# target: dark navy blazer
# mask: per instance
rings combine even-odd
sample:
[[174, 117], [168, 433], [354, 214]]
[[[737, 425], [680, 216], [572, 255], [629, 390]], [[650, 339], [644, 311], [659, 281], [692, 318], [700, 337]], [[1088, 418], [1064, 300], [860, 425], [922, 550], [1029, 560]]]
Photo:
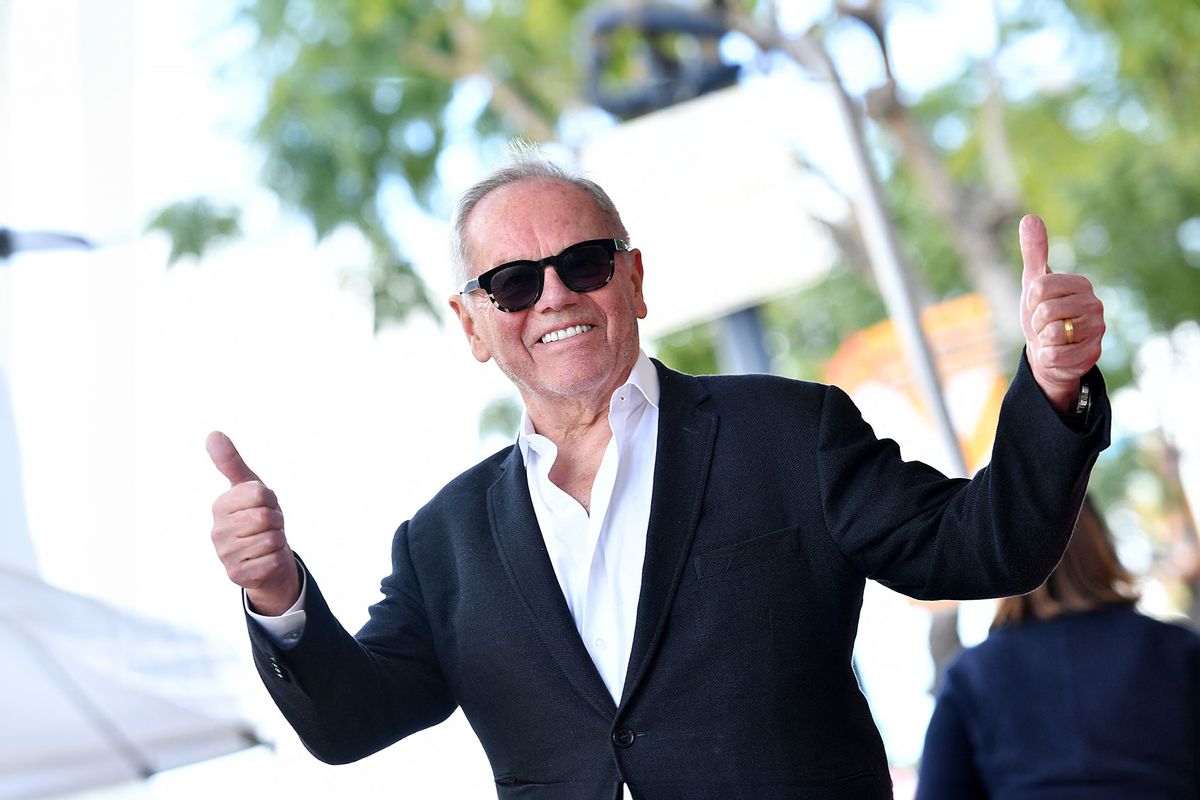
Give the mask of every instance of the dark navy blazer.
[[917, 800], [1193, 800], [1200, 797], [1200, 637], [1190, 630], [1141, 616], [1127, 606], [1111, 607], [998, 630], [981, 645], [963, 653], [949, 669], [927, 733]]
[[496, 454], [453, 480], [394, 535], [392, 570], [366, 625], [353, 637], [337, 624], [310, 573], [306, 628], [297, 646], [284, 651], [251, 623], [256, 663], [275, 701], [314, 755], [329, 762], [354, 761], [445, 718], [461, 705], [489, 757], [500, 798], [615, 800], [624, 781], [638, 798], [862, 800], [892, 796], [883, 745], [850, 664], [866, 578], [919, 598], [977, 598], [1032, 590], [1051, 572], [1066, 545], [1095, 457], [1108, 442], [1108, 409], [1098, 372], [1090, 381], [1100, 400], [1084, 431], [1069, 429], [1048, 405], [1023, 359], [1003, 408], [992, 463], [972, 481], [946, 478], [925, 464], [903, 462], [893, 441], [876, 439], [848, 397], [837, 388], [767, 376], [692, 377], [658, 366], [661, 385], [659, 435], [645, 559], [630, 664], [620, 704], [614, 703], [577, 633], [544, 547], [517, 446]]

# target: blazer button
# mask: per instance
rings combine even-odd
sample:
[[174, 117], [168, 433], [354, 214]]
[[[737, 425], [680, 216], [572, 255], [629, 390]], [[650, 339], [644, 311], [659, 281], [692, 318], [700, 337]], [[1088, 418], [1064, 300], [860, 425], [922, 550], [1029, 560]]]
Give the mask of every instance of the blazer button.
[[612, 740], [615, 746], [619, 748], [624, 749], [631, 747], [634, 743], [636, 735], [633, 731], [627, 728], [618, 728], [612, 735]]

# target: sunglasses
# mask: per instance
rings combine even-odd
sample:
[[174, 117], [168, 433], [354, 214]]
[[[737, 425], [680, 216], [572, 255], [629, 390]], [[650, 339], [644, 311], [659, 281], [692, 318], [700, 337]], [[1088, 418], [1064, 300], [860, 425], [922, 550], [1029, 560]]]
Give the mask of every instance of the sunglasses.
[[546, 266], [553, 265], [562, 284], [574, 292], [582, 293], [594, 291], [604, 286], [612, 279], [615, 269], [615, 251], [630, 251], [628, 243], [618, 239], [598, 239], [580, 242], [569, 246], [556, 255], [537, 260], [519, 260], [499, 265], [466, 282], [460, 290], [461, 295], [480, 289], [484, 290], [497, 309], [504, 312], [515, 312], [529, 308], [539, 300], [544, 288], [544, 271]]

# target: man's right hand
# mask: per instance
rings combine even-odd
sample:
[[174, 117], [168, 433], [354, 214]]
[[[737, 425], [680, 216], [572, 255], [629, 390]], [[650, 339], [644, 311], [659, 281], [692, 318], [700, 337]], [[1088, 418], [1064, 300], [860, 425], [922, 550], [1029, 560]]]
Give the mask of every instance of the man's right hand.
[[275, 494], [247, 466], [231, 441], [224, 433], [214, 431], [207, 437], [206, 448], [214, 464], [230, 482], [231, 488], [219, 496], [213, 505], [213, 527], [211, 537], [218, 556], [232, 582], [244, 588], [253, 611], [266, 616], [279, 616], [288, 610], [299, 597], [301, 588], [298, 567], [284, 532], [284, 519]]

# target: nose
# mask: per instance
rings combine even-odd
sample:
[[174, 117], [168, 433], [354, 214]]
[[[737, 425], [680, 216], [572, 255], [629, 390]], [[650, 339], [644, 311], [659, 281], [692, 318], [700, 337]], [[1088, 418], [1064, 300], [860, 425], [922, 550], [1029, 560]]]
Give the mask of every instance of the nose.
[[543, 274], [543, 290], [541, 296], [534, 307], [539, 310], [548, 310], [563, 307], [574, 303], [578, 294], [565, 285], [560, 278], [555, 268], [551, 265], [546, 265]]

